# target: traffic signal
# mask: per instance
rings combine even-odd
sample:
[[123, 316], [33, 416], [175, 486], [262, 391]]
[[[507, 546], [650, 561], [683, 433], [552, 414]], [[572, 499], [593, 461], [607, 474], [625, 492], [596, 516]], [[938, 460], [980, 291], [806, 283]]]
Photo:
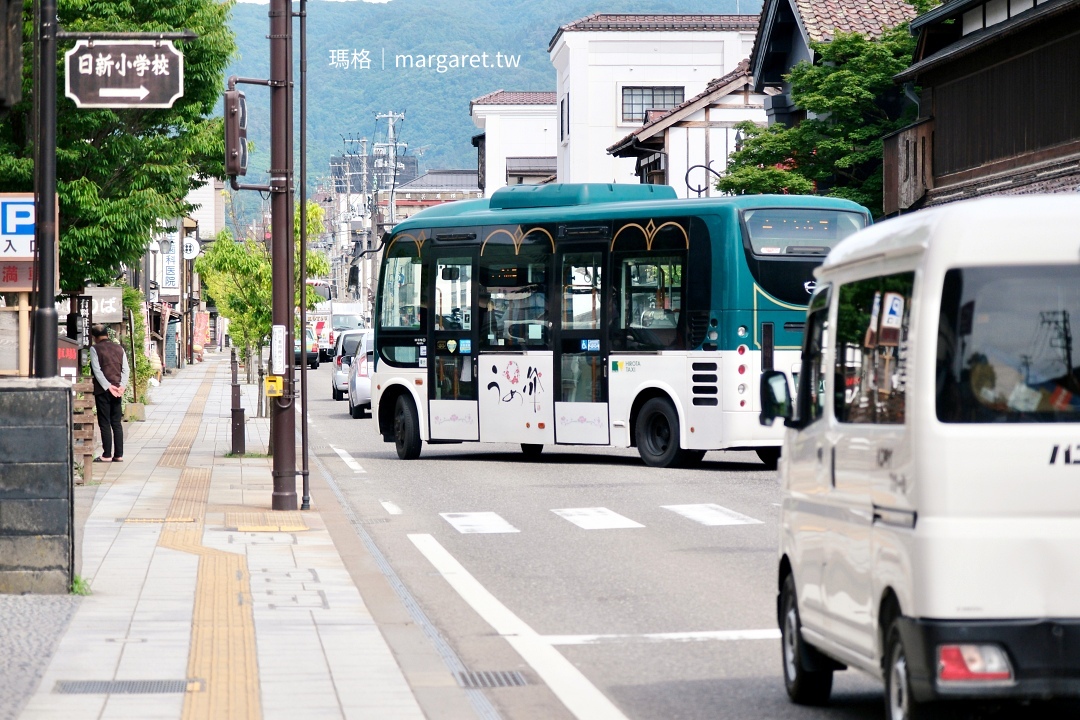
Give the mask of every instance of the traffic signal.
[[227, 176], [241, 176], [246, 175], [248, 160], [247, 129], [247, 112], [246, 99], [243, 92], [236, 90], [227, 90], [224, 94], [225, 134], [225, 170]]
[[23, 0], [0, 0], [0, 109], [9, 110], [22, 99], [23, 54], [22, 50], [23, 36]]

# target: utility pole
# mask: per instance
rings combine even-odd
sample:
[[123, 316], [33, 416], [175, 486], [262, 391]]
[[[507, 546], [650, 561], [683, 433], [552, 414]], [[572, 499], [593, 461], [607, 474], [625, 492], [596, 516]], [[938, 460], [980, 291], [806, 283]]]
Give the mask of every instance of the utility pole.
[[[285, 396], [271, 402], [272, 439], [274, 447], [272, 471], [273, 481], [272, 510], [296, 510], [298, 505], [296, 487], [296, 466], [293, 353], [294, 318], [293, 231], [290, 209], [293, 181], [291, 145], [291, 86], [292, 5], [290, 0], [270, 0], [270, 34], [271, 157], [270, 162], [272, 285], [272, 321], [274, 332], [280, 339], [273, 347], [281, 355], [275, 364], [284, 369]], [[306, 348], [302, 348], [302, 354], [306, 356]]]
[[37, 293], [33, 327], [34, 339], [33, 366], [34, 376], [40, 378], [56, 377], [57, 373], [57, 351], [58, 317], [55, 306], [57, 228], [56, 223], [56, 103], [57, 61], [57, 0], [43, 0], [35, 6], [39, 14], [34, 26], [37, 33], [36, 54], [37, 63], [34, 96], [37, 128], [35, 166], [37, 278]]
[[388, 202], [388, 225], [392, 228], [396, 223], [395, 193], [398, 170], [398, 147], [407, 148], [407, 144], [398, 142], [396, 138], [396, 122], [405, 120], [405, 113], [396, 113], [392, 111], [385, 114], [376, 114], [376, 121], [386, 119], [388, 123], [388, 143], [374, 143], [376, 150], [382, 149], [386, 157], [386, 168], [389, 179], [390, 192]]

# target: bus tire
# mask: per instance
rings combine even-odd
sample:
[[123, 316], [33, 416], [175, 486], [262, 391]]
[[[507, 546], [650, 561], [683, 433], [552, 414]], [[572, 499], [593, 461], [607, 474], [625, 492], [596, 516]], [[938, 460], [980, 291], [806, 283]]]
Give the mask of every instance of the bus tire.
[[776, 470], [781, 453], [781, 449], [777, 447], [756, 448], [756, 453], [763, 464], [770, 470]]
[[421, 442], [419, 430], [419, 423], [416, 409], [412, 400], [408, 395], [404, 394], [398, 397], [395, 407], [393, 428], [396, 451], [400, 459], [411, 460], [419, 457], [421, 450]]
[[534, 461], [539, 459], [541, 456], [544, 448], [544, 444], [539, 444], [521, 443], [521, 449], [525, 459]]
[[679, 445], [680, 430], [677, 412], [671, 402], [665, 398], [656, 397], [645, 402], [638, 415], [635, 430], [635, 437], [640, 457], [647, 466], [667, 468], [680, 466], [684, 456]]

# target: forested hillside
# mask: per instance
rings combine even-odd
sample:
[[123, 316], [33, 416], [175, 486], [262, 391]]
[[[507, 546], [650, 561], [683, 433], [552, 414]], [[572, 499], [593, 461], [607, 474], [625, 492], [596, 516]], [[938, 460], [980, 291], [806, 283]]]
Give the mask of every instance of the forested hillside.
[[[371, 137], [376, 130], [375, 113], [391, 111], [407, 113], [400, 139], [409, 144], [409, 153], [420, 153], [420, 168], [475, 167], [476, 158], [469, 138], [478, 132], [469, 116], [469, 101], [494, 90], [556, 90], [555, 74], [547, 54], [547, 45], [559, 26], [595, 12], [735, 13], [738, 0], [496, 0], [392, 0], [386, 3], [308, 1], [308, 163], [310, 188], [328, 173], [329, 156], [343, 152], [343, 137]], [[241, 56], [227, 72], [240, 76], [264, 78], [268, 75], [268, 5], [235, 4], [232, 22]], [[269, 90], [247, 85], [250, 123], [249, 137], [255, 145], [249, 166], [249, 178], [259, 178], [269, 166]], [[739, 0], [737, 9], [746, 14], [760, 11], [760, 1]], [[379, 135], [386, 135], [384, 121], [378, 126]], [[438, 55], [446, 55], [440, 72]], [[436, 67], [425, 67], [431, 59]]]

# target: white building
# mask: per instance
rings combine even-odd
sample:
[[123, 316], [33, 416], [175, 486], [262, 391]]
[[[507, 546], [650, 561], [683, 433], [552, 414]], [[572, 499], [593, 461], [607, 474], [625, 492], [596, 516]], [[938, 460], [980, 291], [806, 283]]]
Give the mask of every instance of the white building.
[[718, 175], [726, 170], [729, 155], [735, 151], [741, 139], [736, 124], [749, 120], [763, 127], [766, 123], [765, 94], [754, 92], [748, 60], [743, 60], [734, 70], [723, 77], [711, 81], [705, 91], [670, 110], [650, 112], [645, 123], [607, 149], [614, 157], [635, 159], [639, 182], [672, 185], [680, 197], [707, 197], [719, 194], [714, 185]]
[[[484, 131], [473, 138], [473, 144], [478, 150], [479, 186], [487, 196], [507, 184], [527, 184], [554, 173], [556, 149], [556, 94], [550, 91], [536, 92], [520, 92], [497, 90], [470, 102], [470, 114], [475, 125]], [[549, 168], [550, 172], [542, 173], [537, 171]]]
[[758, 15], [690, 15], [596, 14], [560, 27], [549, 44], [549, 55], [557, 73], [558, 132], [557, 155], [557, 178], [559, 182], [637, 182], [634, 159], [609, 156], [606, 148], [642, 125], [648, 110], [668, 110], [705, 91], [711, 80], [732, 72], [751, 52], [758, 23]]

